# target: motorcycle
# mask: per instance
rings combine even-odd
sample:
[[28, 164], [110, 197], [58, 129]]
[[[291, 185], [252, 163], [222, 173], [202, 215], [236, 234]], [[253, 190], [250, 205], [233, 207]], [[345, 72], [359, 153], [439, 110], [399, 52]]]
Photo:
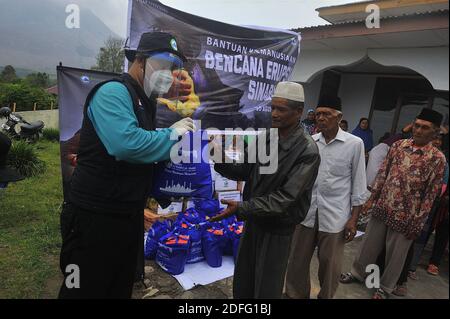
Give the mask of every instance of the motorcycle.
[[[38, 121], [30, 123], [25, 120], [20, 114], [12, 113], [10, 107], [2, 107], [0, 110], [0, 118], [6, 118], [6, 123], [1, 125], [1, 129], [7, 134], [14, 139], [21, 139], [33, 143], [39, 140], [40, 137], [42, 137], [43, 131], [45, 125], [43, 121]], [[16, 130], [16, 125], [20, 124], [20, 129], [19, 134]]]

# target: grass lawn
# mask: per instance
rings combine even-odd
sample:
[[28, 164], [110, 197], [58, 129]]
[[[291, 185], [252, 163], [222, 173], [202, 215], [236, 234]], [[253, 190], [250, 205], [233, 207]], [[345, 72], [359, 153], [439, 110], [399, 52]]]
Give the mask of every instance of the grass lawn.
[[[44, 141], [40, 141], [37, 145], [38, 157], [46, 162], [46, 170], [44, 174], [10, 185], [0, 199], [0, 299], [7, 298], [45, 298], [47, 293], [46, 289], [49, 279], [57, 277], [59, 272], [59, 253], [61, 242], [59, 227], [60, 208], [62, 201], [62, 184], [61, 180], [59, 143]], [[49, 292], [55, 296], [55, 292]]]

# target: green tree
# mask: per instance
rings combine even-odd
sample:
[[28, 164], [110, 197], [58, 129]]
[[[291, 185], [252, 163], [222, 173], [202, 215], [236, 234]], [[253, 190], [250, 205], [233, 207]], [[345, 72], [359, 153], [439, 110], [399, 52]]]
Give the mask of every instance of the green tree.
[[13, 66], [9, 65], [7, 65], [7, 67], [6, 65], [1, 73], [0, 78], [0, 80], [3, 82], [12, 82], [18, 79], [17, 78], [16, 72]]
[[50, 85], [50, 78], [48, 74], [39, 72], [37, 73], [33, 73], [28, 75], [25, 80], [29, 85], [42, 88], [48, 88]]
[[55, 107], [56, 103], [56, 99], [53, 95], [48, 93], [41, 88], [31, 86], [23, 82], [17, 83], [0, 83], [0, 106], [12, 106], [13, 103], [16, 103], [16, 111], [29, 111], [33, 110], [34, 103], [37, 103], [37, 109], [44, 109], [48, 110], [52, 102]]
[[94, 70], [104, 71], [107, 72], [122, 73], [124, 68], [124, 64], [125, 54], [123, 49], [125, 41], [119, 38], [109, 37], [106, 41], [104, 47], [100, 48], [100, 52], [97, 56], [97, 65], [91, 68]]

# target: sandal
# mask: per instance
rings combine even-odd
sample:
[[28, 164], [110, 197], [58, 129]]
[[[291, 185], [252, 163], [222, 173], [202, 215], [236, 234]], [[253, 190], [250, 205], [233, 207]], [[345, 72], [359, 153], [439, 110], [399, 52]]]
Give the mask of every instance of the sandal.
[[436, 265], [432, 264], [429, 264], [428, 268], [427, 269], [427, 273], [432, 275], [437, 276], [439, 275], [439, 269]]
[[388, 299], [388, 295], [387, 294], [384, 290], [380, 288], [381, 289], [377, 289], [377, 290], [372, 297], [372, 299]]
[[344, 284], [348, 284], [358, 282], [360, 281], [355, 277], [354, 276], [351, 272], [347, 272], [349, 273], [342, 273], [340, 276], [340, 283]]
[[406, 283], [399, 285], [393, 290], [392, 294], [397, 295], [395, 296], [403, 297], [407, 296], [407, 287]]
[[416, 272], [417, 271], [408, 271], [408, 278], [412, 279], [413, 280], [418, 280], [418, 278]]

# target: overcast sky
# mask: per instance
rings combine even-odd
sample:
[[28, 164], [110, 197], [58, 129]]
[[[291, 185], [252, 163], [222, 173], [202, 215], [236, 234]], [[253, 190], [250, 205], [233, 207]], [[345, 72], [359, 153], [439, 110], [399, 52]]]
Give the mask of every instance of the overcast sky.
[[[161, 2], [171, 7], [190, 13], [211, 19], [239, 25], [255, 25], [288, 29], [323, 24], [327, 22], [319, 18], [315, 8], [347, 3], [358, 2], [362, 0], [161, 0]], [[126, 30], [127, 8], [128, 0], [81, 0], [83, 6], [89, 8], [100, 18], [114, 31], [125, 38]]]

